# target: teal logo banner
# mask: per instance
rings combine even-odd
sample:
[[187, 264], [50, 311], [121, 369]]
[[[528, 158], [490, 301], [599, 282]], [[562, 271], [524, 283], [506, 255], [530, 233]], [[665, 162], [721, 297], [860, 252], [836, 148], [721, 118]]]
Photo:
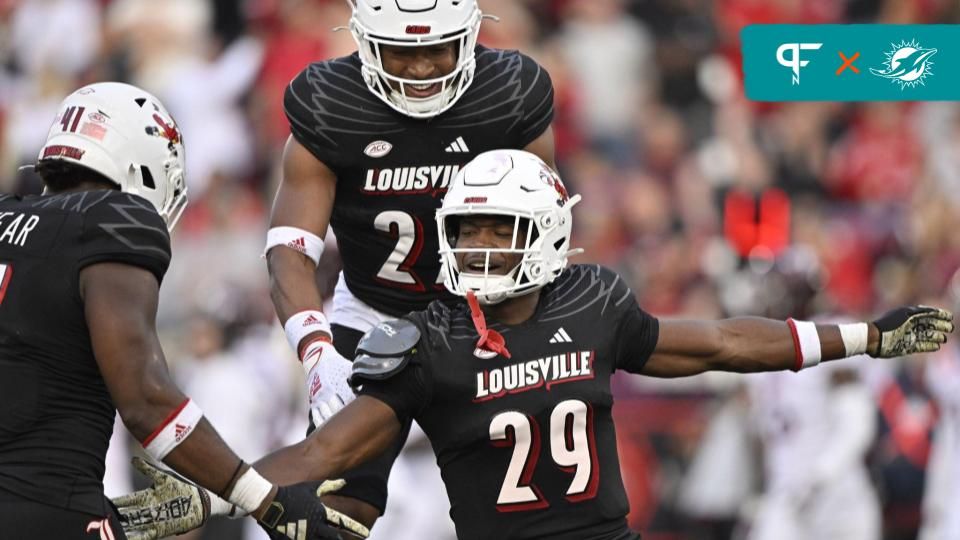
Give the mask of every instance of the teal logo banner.
[[879, 25], [748, 25], [741, 32], [742, 52], [746, 94], [749, 99], [759, 101], [960, 101], [960, 25]]

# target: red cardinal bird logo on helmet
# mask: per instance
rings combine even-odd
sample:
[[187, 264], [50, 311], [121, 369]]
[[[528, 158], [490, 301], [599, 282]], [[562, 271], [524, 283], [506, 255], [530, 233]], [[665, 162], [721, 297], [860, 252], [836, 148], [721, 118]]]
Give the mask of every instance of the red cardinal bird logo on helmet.
[[168, 125], [158, 114], [154, 114], [153, 117], [162, 130], [157, 134], [167, 139], [174, 144], [178, 144], [182, 141], [180, 132], [173, 121]]
[[559, 177], [551, 170], [545, 167], [544, 167], [540, 174], [540, 178], [547, 184], [556, 190], [560, 199], [557, 203], [561, 206], [569, 200], [569, 195], [565, 187]]

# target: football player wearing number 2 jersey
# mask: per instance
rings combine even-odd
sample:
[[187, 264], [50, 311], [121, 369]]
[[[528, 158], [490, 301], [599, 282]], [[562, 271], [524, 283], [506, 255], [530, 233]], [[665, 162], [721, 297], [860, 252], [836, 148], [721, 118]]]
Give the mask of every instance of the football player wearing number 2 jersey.
[[[266, 247], [272, 298], [290, 343], [303, 365], [310, 404], [311, 431], [355, 397], [346, 381], [356, 346], [362, 335], [377, 324], [426, 307], [432, 301], [449, 295], [444, 288], [437, 254], [439, 243], [433, 221], [442, 196], [461, 167], [480, 153], [499, 148], [526, 149], [553, 165], [553, 89], [549, 76], [537, 63], [519, 52], [490, 49], [476, 44], [483, 15], [474, 0], [355, 0], [349, 26], [359, 50], [350, 56], [310, 64], [289, 84], [283, 101], [292, 132], [283, 154], [283, 178], [276, 195]], [[345, 476], [348, 484], [339, 494], [351, 499], [326, 499], [334, 506], [370, 524], [385, 510], [388, 472], [407, 435], [373, 464]], [[343, 265], [329, 321], [321, 310], [323, 302], [314, 277], [328, 227], [334, 231]]]

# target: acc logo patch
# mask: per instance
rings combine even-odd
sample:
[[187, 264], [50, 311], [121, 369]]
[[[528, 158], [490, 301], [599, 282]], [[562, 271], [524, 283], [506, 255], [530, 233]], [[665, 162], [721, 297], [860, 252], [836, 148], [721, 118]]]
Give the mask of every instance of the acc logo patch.
[[392, 144], [386, 141], [378, 140], [369, 144], [363, 152], [368, 156], [374, 158], [378, 158], [386, 156], [392, 149]]

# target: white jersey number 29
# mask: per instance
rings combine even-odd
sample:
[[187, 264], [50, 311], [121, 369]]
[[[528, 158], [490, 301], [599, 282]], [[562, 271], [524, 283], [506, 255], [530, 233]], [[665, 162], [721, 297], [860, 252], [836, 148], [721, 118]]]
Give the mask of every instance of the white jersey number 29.
[[[422, 280], [413, 272], [412, 268], [420, 255], [423, 247], [423, 225], [418, 218], [402, 211], [385, 211], [377, 215], [374, 221], [374, 226], [378, 230], [397, 237], [397, 243], [378, 273], [377, 279], [406, 288], [411, 288], [421, 292], [426, 290]], [[442, 273], [439, 274], [436, 283], [442, 284]]]
[[[492, 419], [489, 429], [490, 439], [495, 446], [513, 447], [513, 451], [497, 501], [497, 510], [503, 512], [521, 511], [546, 508], [549, 504], [532, 480], [538, 459], [541, 445], [540, 428], [534, 417], [515, 411], [504, 411]], [[550, 454], [553, 461], [562, 470], [573, 475], [565, 496], [569, 502], [578, 502], [596, 497], [599, 480], [599, 470], [597, 466], [595, 441], [593, 435], [593, 415], [591, 406], [579, 400], [567, 400], [558, 404], [551, 413], [549, 429]]]

